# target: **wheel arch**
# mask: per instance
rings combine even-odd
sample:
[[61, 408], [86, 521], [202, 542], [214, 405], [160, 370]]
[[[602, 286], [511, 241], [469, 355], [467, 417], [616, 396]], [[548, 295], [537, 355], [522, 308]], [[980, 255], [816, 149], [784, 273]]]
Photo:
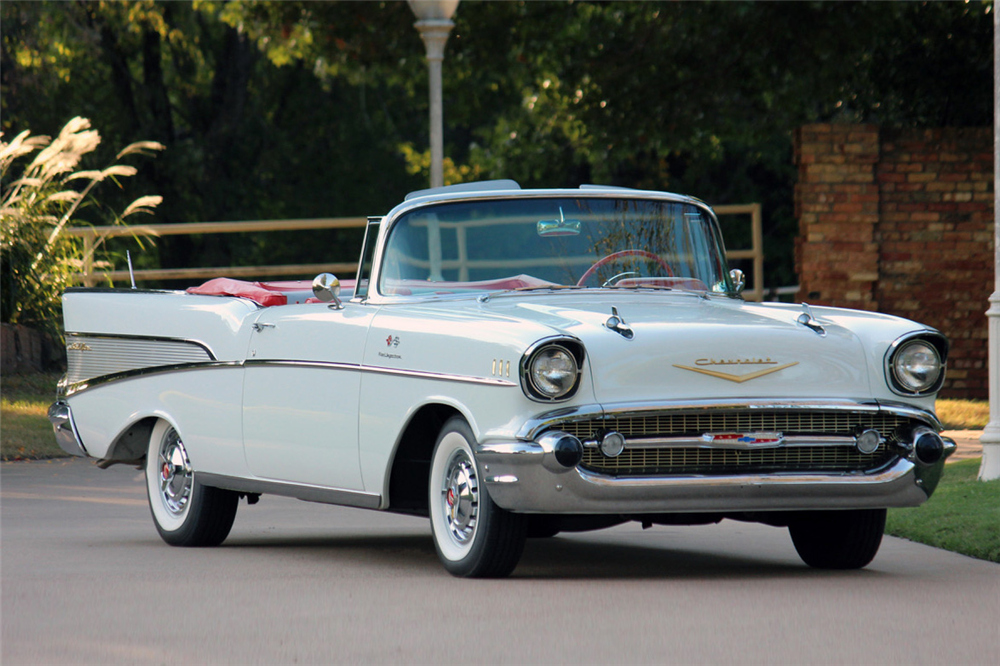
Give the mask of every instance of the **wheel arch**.
[[396, 512], [427, 516], [429, 512], [427, 491], [432, 453], [442, 426], [451, 416], [460, 415], [467, 418], [459, 409], [451, 405], [440, 403], [430, 403], [422, 406], [413, 414], [403, 430], [393, 456], [388, 482], [388, 510]]
[[146, 456], [150, 438], [157, 422], [163, 420], [174, 425], [170, 420], [160, 415], [148, 415], [133, 421], [123, 429], [113, 439], [104, 458], [99, 461], [98, 465], [107, 466], [117, 463], [140, 463]]

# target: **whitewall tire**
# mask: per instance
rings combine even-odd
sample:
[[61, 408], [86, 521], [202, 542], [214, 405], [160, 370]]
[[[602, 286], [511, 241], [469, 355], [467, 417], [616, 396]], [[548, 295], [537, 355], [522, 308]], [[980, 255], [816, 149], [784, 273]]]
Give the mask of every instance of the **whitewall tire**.
[[167, 422], [160, 419], [152, 430], [148, 447], [145, 468], [147, 495], [154, 523], [159, 534], [167, 544], [179, 546], [215, 546], [221, 544], [229, 534], [235, 518], [239, 497], [235, 492], [202, 486], [197, 480], [185, 447], [176, 429]]
[[508, 512], [495, 505], [490, 497], [474, 453], [475, 437], [463, 417], [453, 417], [442, 426], [432, 457], [429, 482], [429, 502], [431, 526], [436, 550], [446, 569], [454, 575], [469, 577], [501, 577], [509, 575], [517, 565], [525, 544], [526, 521], [524, 516]]

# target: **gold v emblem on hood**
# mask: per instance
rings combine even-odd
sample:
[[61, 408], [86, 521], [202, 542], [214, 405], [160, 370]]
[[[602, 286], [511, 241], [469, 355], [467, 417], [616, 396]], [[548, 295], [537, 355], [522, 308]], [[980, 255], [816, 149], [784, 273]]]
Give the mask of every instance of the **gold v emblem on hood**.
[[799, 362], [793, 362], [775, 367], [763, 369], [758, 371], [742, 375], [736, 375], [703, 368], [680, 365], [674, 364], [675, 367], [738, 383], [741, 383], [762, 377], [782, 370], [797, 365]]

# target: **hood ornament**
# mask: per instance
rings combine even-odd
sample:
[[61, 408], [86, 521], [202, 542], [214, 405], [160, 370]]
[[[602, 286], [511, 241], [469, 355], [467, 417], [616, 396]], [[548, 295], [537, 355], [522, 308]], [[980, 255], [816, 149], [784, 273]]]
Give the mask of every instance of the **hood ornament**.
[[606, 328], [617, 333], [629, 341], [634, 338], [634, 331], [623, 319], [619, 314], [616, 307], [612, 306], [612, 314], [604, 324]]
[[802, 303], [802, 305], [804, 312], [797, 317], [796, 322], [816, 332], [821, 337], [825, 337], [827, 333], [821, 323], [814, 317], [810, 307], [807, 303]]

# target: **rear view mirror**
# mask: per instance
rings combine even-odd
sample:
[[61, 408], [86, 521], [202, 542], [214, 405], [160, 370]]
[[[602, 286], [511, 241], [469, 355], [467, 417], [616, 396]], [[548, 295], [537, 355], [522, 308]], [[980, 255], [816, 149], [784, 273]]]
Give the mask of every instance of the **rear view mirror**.
[[572, 235], [580, 235], [582, 224], [579, 220], [565, 219], [562, 208], [559, 208], [560, 218], [557, 220], [542, 220], [537, 223], [537, 232], [540, 237], [552, 237]]

